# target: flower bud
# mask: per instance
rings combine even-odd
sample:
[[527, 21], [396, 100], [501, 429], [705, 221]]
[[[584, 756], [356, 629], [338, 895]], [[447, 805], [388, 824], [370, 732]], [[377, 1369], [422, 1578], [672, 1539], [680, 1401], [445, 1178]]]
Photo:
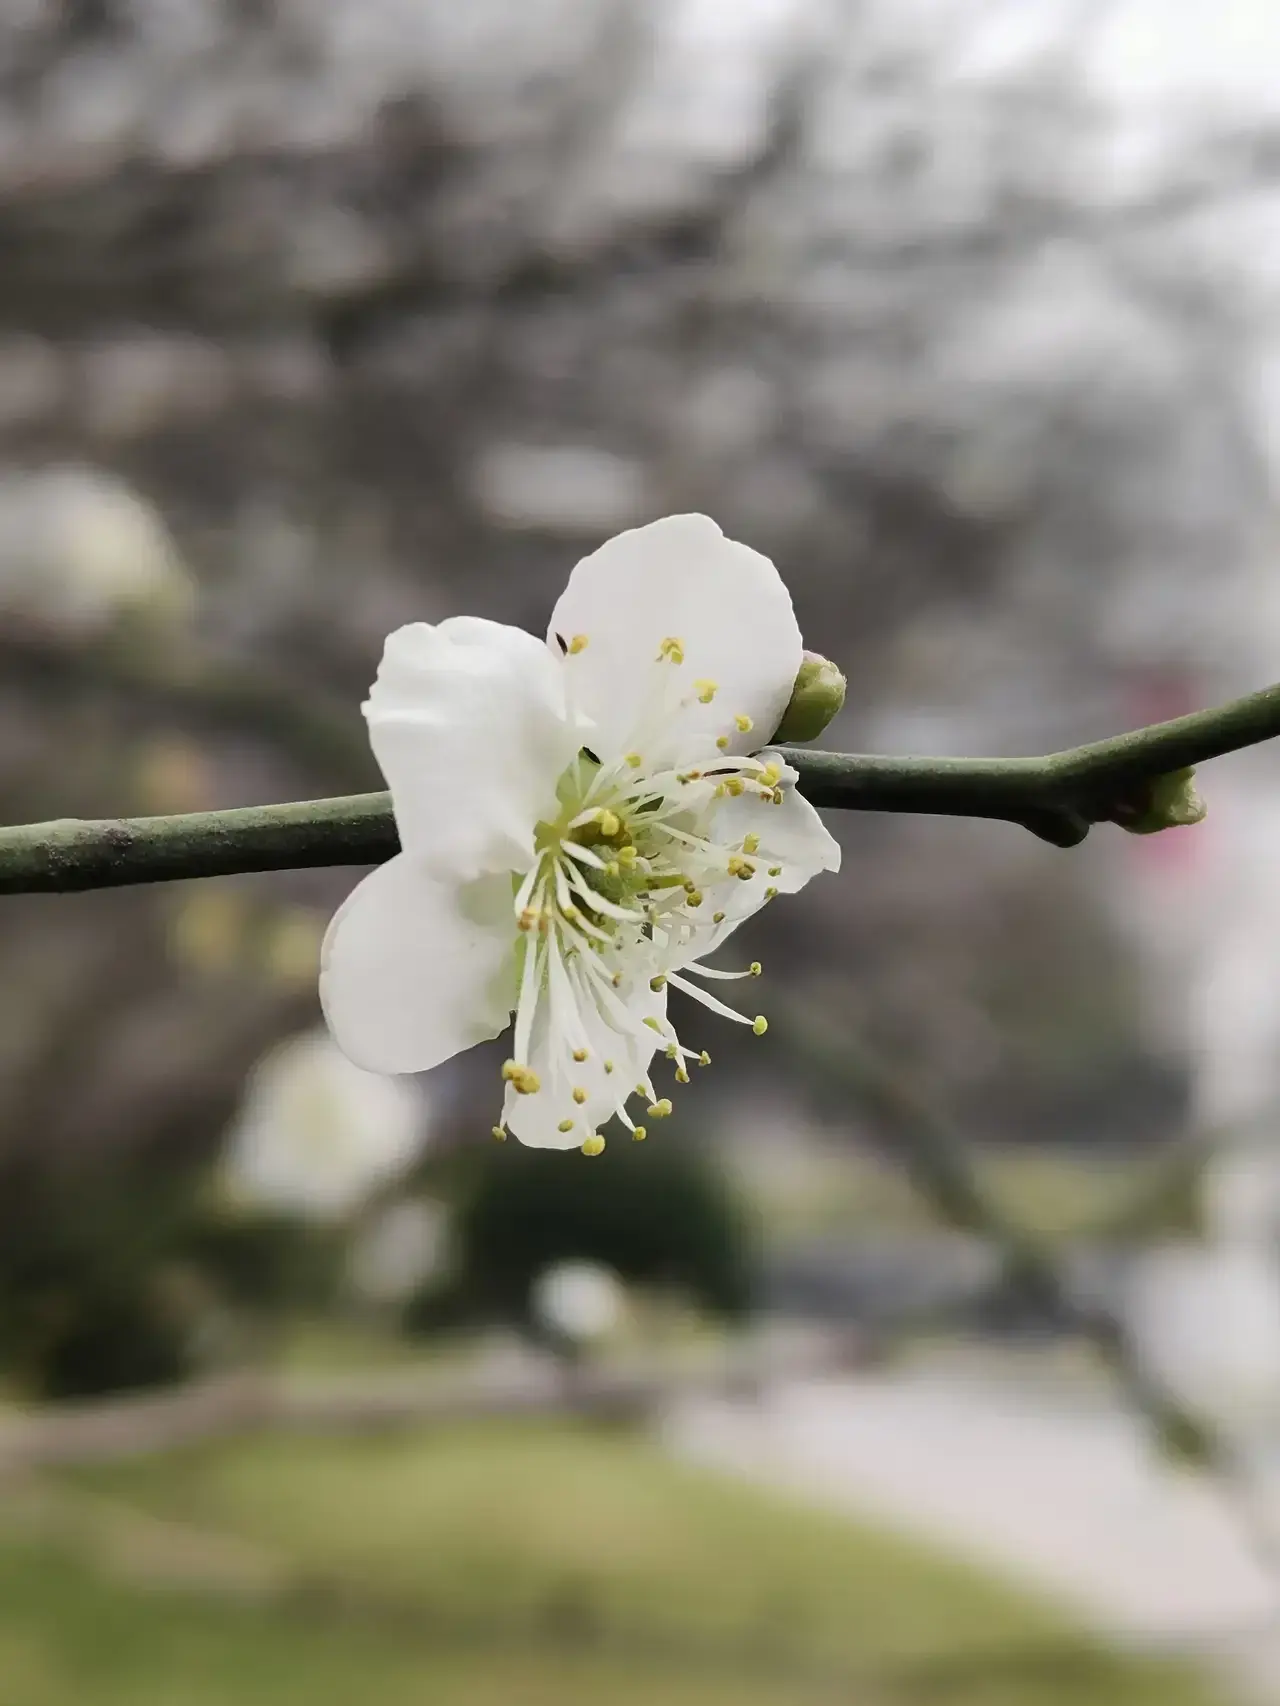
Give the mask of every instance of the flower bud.
[[844, 703], [847, 683], [844, 674], [834, 663], [819, 654], [806, 651], [796, 679], [791, 698], [773, 738], [780, 741], [810, 741], [817, 738], [840, 711]]
[[1185, 768], [1145, 782], [1127, 799], [1116, 804], [1111, 813], [1113, 820], [1130, 833], [1143, 835], [1157, 833], [1166, 829], [1197, 824], [1205, 818], [1207, 809], [1194, 784], [1195, 772], [1193, 768]]

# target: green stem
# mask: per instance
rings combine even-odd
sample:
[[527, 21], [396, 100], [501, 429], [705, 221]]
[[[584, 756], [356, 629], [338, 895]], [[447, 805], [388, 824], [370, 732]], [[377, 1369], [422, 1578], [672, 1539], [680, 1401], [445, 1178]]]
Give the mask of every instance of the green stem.
[[[816, 805], [829, 808], [989, 818], [1018, 823], [1052, 844], [1068, 848], [1083, 840], [1092, 824], [1131, 815], [1145, 787], [1162, 776], [1280, 735], [1280, 684], [1218, 707], [1047, 756], [992, 759], [905, 757], [814, 752], [788, 746], [779, 749], [800, 774], [799, 789]], [[68, 819], [0, 830], [0, 893], [69, 891], [254, 871], [378, 863], [396, 853], [398, 842], [388, 794], [372, 794], [168, 817], [95, 821]]]

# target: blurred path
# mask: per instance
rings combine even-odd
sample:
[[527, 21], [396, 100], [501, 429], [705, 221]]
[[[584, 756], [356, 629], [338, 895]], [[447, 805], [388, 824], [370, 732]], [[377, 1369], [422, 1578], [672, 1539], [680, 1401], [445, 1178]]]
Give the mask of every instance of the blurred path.
[[697, 1398], [668, 1416], [667, 1438], [684, 1455], [804, 1494], [822, 1503], [880, 1519], [1060, 1600], [1102, 1633], [1127, 1644], [1185, 1649], [1226, 1661], [1257, 1697], [1280, 1702], [1280, 1586], [1266, 1574], [1222, 1496], [1211, 1485], [1158, 1463], [1133, 1419], [1102, 1399], [1036, 1388], [1022, 1389], [952, 1374], [902, 1374], [782, 1383], [758, 1405]]

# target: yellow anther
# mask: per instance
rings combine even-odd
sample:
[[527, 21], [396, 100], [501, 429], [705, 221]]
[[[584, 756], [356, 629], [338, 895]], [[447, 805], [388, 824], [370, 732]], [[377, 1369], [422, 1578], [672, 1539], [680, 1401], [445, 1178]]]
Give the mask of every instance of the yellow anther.
[[517, 1067], [509, 1080], [518, 1094], [527, 1095], [536, 1093], [540, 1088], [540, 1079], [537, 1073], [528, 1067]]
[[658, 656], [658, 661], [668, 661], [678, 665], [684, 663], [684, 649], [682, 641], [678, 638], [673, 636], [668, 636], [661, 641]]
[[621, 828], [621, 823], [616, 813], [606, 808], [601, 811], [598, 821], [601, 833], [606, 839], [616, 836]]
[[759, 835], [754, 832], [750, 832], [744, 837], [743, 846], [743, 852], [747, 854], [754, 854], [758, 852], [760, 842]]
[[584, 1048], [577, 1048], [572, 1051], [572, 1059], [576, 1062], [580, 1063], [585, 1061], [588, 1057], [588, 1051]]
[[734, 797], [741, 796], [744, 790], [744, 784], [740, 776], [731, 776], [724, 781], [723, 785], [727, 793]]
[[764, 1015], [757, 1015], [754, 1019], [752, 1025], [753, 1033], [757, 1036], [762, 1036], [767, 1032], [768, 1026], [768, 1022]]
[[617, 859], [618, 863], [629, 868], [635, 865], [638, 857], [636, 848], [632, 845], [625, 845], [618, 850]]
[[668, 1044], [665, 1050], [665, 1058], [674, 1060], [678, 1058], [679, 1052], [677, 1044], [673, 1042]]
[[726, 916], [725, 911], [717, 911], [712, 914], [713, 923], [718, 924], [724, 921]]
[[620, 876], [621, 872], [621, 864], [616, 860], [612, 860], [607, 863], [605, 867], [605, 874], [612, 878], [616, 878]]
[[626, 762], [631, 768], [636, 769], [640, 768], [643, 762], [642, 755], [638, 752], [633, 751], [626, 754]]
[[[659, 974], [650, 979], [649, 984], [651, 991], [658, 992], [664, 988], [667, 981], [665, 975]], [[656, 1030], [657, 1026], [657, 1021], [652, 1019], [646, 1019], [646, 1023], [652, 1025]]]
[[587, 635], [579, 633], [573, 636], [567, 648], [570, 655], [576, 655], [585, 650], [589, 642]]
[[587, 1099], [587, 1092], [585, 1088], [579, 1086], [572, 1089], [572, 1097], [575, 1102], [580, 1105], [584, 1104]]
[[493, 1137], [496, 1141], [505, 1142], [508, 1134], [502, 1125], [495, 1125], [491, 1128]]
[[780, 876], [783, 868], [779, 865], [768, 867], [768, 876], [775, 877]]
[[765, 901], [771, 900], [776, 897], [779, 891], [776, 886], [768, 886], [765, 890]]
[[775, 787], [781, 779], [782, 771], [781, 766], [777, 761], [771, 760], [766, 764], [762, 773], [762, 778], [770, 788]]
[[781, 787], [775, 787], [771, 796], [772, 802], [775, 806], [781, 806], [784, 801], [784, 795]]
[[611, 982], [613, 987], [617, 988], [621, 986], [623, 979], [621, 971], [617, 971], [612, 975]]
[[634, 1094], [647, 1098], [652, 1092], [643, 1084], [636, 1084]]
[[603, 1063], [603, 1068], [606, 1075], [611, 1075], [615, 1069], [613, 1060], [606, 1059]]
[[661, 1033], [661, 1025], [657, 1018], [652, 1016], [646, 1016], [642, 1022], [656, 1033]]
[[573, 1119], [566, 1119], [559, 1122], [557, 1129], [562, 1133], [567, 1133], [573, 1129], [574, 1123]]
[[762, 973], [762, 964], [758, 961], [752, 961], [749, 966], [749, 974], [753, 977], [759, 977]]
[[682, 1084], [688, 1084], [690, 1081], [688, 1071], [682, 1066], [677, 1069], [675, 1074], [676, 1082]]
[[728, 750], [729, 744], [729, 737], [726, 735], [722, 735], [717, 738], [715, 743], [718, 749], [723, 752]]
[[518, 921], [518, 928], [523, 932], [528, 932], [532, 930], [539, 924], [541, 917], [540, 909], [533, 907], [526, 907], [521, 911]]
[[711, 1065], [711, 1057], [707, 1051], [703, 1050], [699, 1056], [699, 1064], [704, 1067]]
[[671, 1115], [673, 1103], [667, 1098], [662, 1098], [648, 1107], [647, 1111], [650, 1118], [663, 1118]]
[[633, 1128], [633, 1139], [638, 1142], [646, 1140], [647, 1132], [644, 1126], [639, 1125]]
[[550, 921], [544, 912], [538, 919], [538, 927], [539, 933], [544, 935], [548, 934]]
[[712, 702], [718, 689], [718, 683], [712, 679], [703, 678], [695, 681], [694, 686], [699, 701], [704, 704], [708, 704]]
[[750, 731], [754, 726], [752, 718], [745, 714], [737, 714], [734, 718], [734, 723], [739, 732], [745, 733]]
[[593, 1133], [587, 1137], [581, 1146], [582, 1154], [589, 1156], [596, 1156], [602, 1153], [605, 1147], [605, 1138], [598, 1133]]
[[562, 916], [564, 920], [571, 922], [577, 921], [581, 915], [578, 908], [572, 904], [562, 908]]
[[704, 897], [701, 891], [696, 889], [690, 889], [687, 894], [686, 905], [691, 908], [698, 908], [703, 902]]

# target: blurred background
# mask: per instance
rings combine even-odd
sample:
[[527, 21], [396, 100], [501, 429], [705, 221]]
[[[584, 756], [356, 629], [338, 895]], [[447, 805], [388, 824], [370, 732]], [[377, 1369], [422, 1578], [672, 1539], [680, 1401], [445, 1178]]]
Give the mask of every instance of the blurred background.
[[[1280, 885], [1280, 768], [1265, 749], [1211, 766], [1206, 824], [1144, 840], [1104, 829], [1067, 854], [1006, 825], [832, 813], [845, 866], [748, 930], [766, 971], [767, 1044], [706, 1034], [716, 1060], [642, 1149], [613, 1140], [598, 1162], [492, 1143], [497, 1044], [414, 1082], [373, 1080], [334, 1055], [317, 1024], [318, 941], [356, 871], [324, 871], [0, 902], [0, 1698], [9, 1706], [343, 1706], [344, 1702], [1005, 1703], [1280, 1701]], [[848, 671], [849, 702], [822, 744], [861, 751], [1040, 752], [1203, 706], [1279, 676], [1280, 14], [1253, 0], [465, 0], [8, 0], [0, 10], [0, 813], [6, 821], [196, 810], [378, 787], [358, 708], [390, 627], [467, 611], [540, 629], [572, 563], [617, 529], [696, 508], [779, 563], [809, 639]]]

